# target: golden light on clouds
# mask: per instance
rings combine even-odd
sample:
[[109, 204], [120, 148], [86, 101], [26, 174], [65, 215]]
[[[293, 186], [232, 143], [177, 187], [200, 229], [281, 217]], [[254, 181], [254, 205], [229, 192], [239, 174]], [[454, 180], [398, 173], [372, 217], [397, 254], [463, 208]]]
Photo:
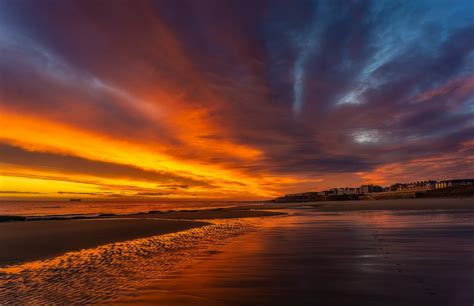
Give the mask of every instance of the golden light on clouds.
[[[273, 182], [281, 183], [282, 178], [260, 177], [252, 177], [244, 173], [225, 168], [219, 165], [201, 164], [197, 161], [177, 159], [159, 151], [167, 151], [167, 148], [158, 144], [149, 145], [142, 143], [119, 140], [59, 123], [32, 116], [19, 115], [2, 111], [2, 120], [0, 124], [0, 137], [3, 142], [33, 152], [42, 152], [79, 157], [84, 159], [127, 166], [161, 174], [163, 178], [153, 181], [145, 179], [121, 177], [107, 178], [107, 174], [93, 175], [77, 174], [46, 168], [38, 169], [30, 168], [22, 169], [4, 165], [4, 178], [1, 189], [8, 190], [41, 192], [54, 196], [63, 196], [57, 191], [64, 190], [86, 194], [110, 192], [116, 195], [130, 196], [156, 193], [171, 197], [225, 197], [251, 194], [255, 197], [268, 197], [277, 193], [267, 186]], [[193, 142], [194, 148], [208, 147], [212, 150], [222, 150], [222, 154], [238, 158], [258, 159], [260, 151], [241, 145], [235, 145], [225, 141], [218, 144], [213, 139]], [[173, 192], [166, 186], [187, 185], [179, 193]], [[198, 182], [205, 182], [204, 186], [187, 184], [187, 180], [194, 180]], [[188, 136], [184, 137], [186, 141], [191, 141]], [[31, 177], [21, 177], [27, 174]]]
[[[117, 2], [112, 6], [102, 1], [56, 1], [54, 10], [42, 1], [0, 1], [0, 154], [2, 198], [67, 197], [74, 195], [112, 197], [266, 199], [288, 193], [321, 190], [333, 187], [355, 187], [365, 183], [389, 184], [404, 180], [464, 178], [472, 176], [474, 170], [472, 141], [474, 133], [472, 99], [474, 84], [472, 65], [472, 12], [465, 6], [442, 5], [436, 14], [432, 5], [417, 2], [418, 9], [384, 8], [375, 19], [373, 6], [351, 7], [341, 12], [336, 2], [323, 2], [316, 11], [339, 11], [338, 15], [315, 19], [305, 2], [291, 7], [295, 14], [288, 14], [285, 7], [235, 2], [214, 2], [210, 5], [196, 1], [177, 4], [171, 1]], [[355, 10], [361, 18], [378, 21], [369, 26], [353, 19]], [[438, 14], [458, 15], [447, 22], [433, 17]], [[427, 35], [420, 23], [433, 24], [433, 35]], [[400, 41], [399, 37], [405, 37], [409, 28], [411, 39]], [[399, 20], [401, 26], [393, 28], [392, 20]], [[443, 35], [435, 35], [436, 29], [443, 29]], [[415, 15], [405, 19], [407, 11]]]

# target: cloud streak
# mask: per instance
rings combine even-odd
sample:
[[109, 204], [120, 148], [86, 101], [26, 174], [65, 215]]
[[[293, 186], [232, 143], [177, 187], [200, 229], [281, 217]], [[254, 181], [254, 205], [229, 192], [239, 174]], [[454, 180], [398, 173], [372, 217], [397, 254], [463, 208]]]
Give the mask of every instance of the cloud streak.
[[[473, 8], [470, 1], [458, 1], [454, 4], [441, 1], [299, 1], [290, 5], [287, 1], [240, 2], [144, 1], [119, 1], [113, 5], [91, 1], [0, 1], [0, 151], [5, 181], [1, 190], [56, 193], [64, 191], [98, 194], [106, 192], [125, 196], [267, 198], [281, 193], [327, 187], [344, 183], [350, 185], [373, 181], [393, 182], [407, 177], [411, 167], [417, 167], [420, 178], [465, 173], [466, 148], [473, 140], [474, 130], [474, 36]], [[55, 184], [41, 183], [42, 178]]]

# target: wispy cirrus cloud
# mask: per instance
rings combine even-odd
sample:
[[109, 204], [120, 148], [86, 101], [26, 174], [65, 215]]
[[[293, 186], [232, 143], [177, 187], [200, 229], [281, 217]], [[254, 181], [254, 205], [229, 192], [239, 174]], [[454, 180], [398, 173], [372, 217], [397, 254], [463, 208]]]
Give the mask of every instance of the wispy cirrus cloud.
[[450, 3], [439, 1], [363, 1], [359, 2], [301, 1], [289, 5], [287, 1], [255, 2], [228, 1], [220, 3], [173, 2], [125, 1], [113, 4], [85, 1], [21, 2], [5, 1], [0, 3], [0, 111], [2, 115], [2, 163], [9, 165], [7, 173], [23, 177], [29, 172], [37, 177], [54, 177], [127, 193], [160, 194], [167, 196], [220, 196], [252, 198], [267, 197], [284, 192], [328, 187], [339, 183], [356, 184], [372, 179], [389, 183], [408, 176], [400, 172], [398, 177], [386, 170], [433, 161], [417, 168], [419, 176], [467, 174], [463, 160], [465, 144], [473, 140], [474, 116], [474, 40], [473, 7], [469, 0]]

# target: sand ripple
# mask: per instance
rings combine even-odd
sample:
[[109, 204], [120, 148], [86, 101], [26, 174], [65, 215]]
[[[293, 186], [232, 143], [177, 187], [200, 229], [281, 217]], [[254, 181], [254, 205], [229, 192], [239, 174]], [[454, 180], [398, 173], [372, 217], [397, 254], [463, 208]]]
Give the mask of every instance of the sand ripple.
[[116, 297], [125, 294], [133, 294], [135, 289], [182, 267], [203, 259], [213, 253], [218, 246], [224, 244], [227, 238], [234, 237], [253, 228], [249, 223], [239, 220], [234, 220], [214, 224], [181, 232], [117, 243], [110, 244], [91, 249], [82, 250], [77, 252], [70, 252], [56, 258], [0, 268], [0, 304], [93, 303], [98, 303], [112, 300]]

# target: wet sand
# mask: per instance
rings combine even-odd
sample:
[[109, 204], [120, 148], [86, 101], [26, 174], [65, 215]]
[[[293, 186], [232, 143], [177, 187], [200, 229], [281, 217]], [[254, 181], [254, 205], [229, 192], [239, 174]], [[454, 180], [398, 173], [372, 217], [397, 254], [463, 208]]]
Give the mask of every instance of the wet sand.
[[0, 223], [0, 244], [2, 248], [0, 252], [0, 267], [5, 265], [53, 257], [67, 252], [96, 247], [104, 244], [123, 241], [181, 231], [210, 224], [206, 222], [190, 221], [191, 220], [246, 218], [284, 214], [280, 212], [254, 211], [241, 211], [221, 209], [191, 211], [182, 211], [128, 215], [124, 216], [112, 216], [108, 218], [77, 219], [71, 220], [60, 220], [8, 222]]
[[391, 212], [376, 211], [372, 212], [323, 213], [312, 210], [291, 210], [289, 216], [261, 220], [258, 230], [236, 238], [205, 261], [180, 270], [149, 284], [113, 302], [119, 304], [210, 305], [470, 305], [474, 299], [474, 257], [474, 210], [470, 213]]
[[[451, 199], [402, 200], [252, 205], [250, 209], [279, 208], [274, 212], [230, 208], [195, 211], [174, 211], [139, 214], [101, 219], [13, 222], [0, 223], [0, 304], [87, 303], [190, 305], [470, 305], [474, 299], [474, 216], [471, 199]], [[47, 258], [5, 267], [5, 263], [19, 263], [19, 258], [23, 261]]]
[[86, 305], [102, 303], [112, 301], [118, 297], [135, 292], [137, 288], [178, 270], [206, 260], [215, 253], [215, 249], [225, 244], [233, 238], [253, 230], [248, 221], [259, 223], [261, 218], [247, 219], [243, 222], [237, 219], [215, 220], [211, 224], [177, 232], [103, 245], [94, 248], [84, 249], [63, 254], [53, 258], [0, 267], [0, 305], [30, 305], [71, 304]]
[[247, 205], [239, 206], [233, 209], [284, 209], [302, 207], [307, 207], [314, 208], [320, 211], [333, 212], [373, 210], [389, 210], [391, 211], [402, 210], [469, 210], [474, 209], [474, 198], [438, 198], [434, 199], [405, 199], [383, 200], [370, 200], [348, 201], [305, 202], [293, 203], [271, 203], [273, 202], [251, 205]]
[[0, 266], [56, 256], [66, 252], [95, 247], [108, 243], [124, 241], [179, 231], [209, 224], [204, 222], [143, 219], [85, 219], [83, 220], [61, 220], [47, 221], [13, 222], [0, 223]]
[[150, 218], [173, 219], [200, 220], [219, 219], [249, 218], [282, 215], [287, 213], [274, 211], [252, 210], [247, 209], [245, 210], [241, 210], [229, 208], [223, 209], [197, 210], [188, 211], [190, 210], [172, 211], [156, 212], [152, 212], [145, 214], [137, 214], [127, 215], [127, 218]]
[[474, 198], [464, 198], [460, 199], [450, 198], [444, 199], [407, 199], [389, 200], [355, 201], [333, 202], [316, 203], [309, 205], [320, 211], [335, 212], [370, 210], [388, 210], [392, 211], [405, 210], [429, 210], [433, 211], [440, 210], [465, 210], [474, 209]]

